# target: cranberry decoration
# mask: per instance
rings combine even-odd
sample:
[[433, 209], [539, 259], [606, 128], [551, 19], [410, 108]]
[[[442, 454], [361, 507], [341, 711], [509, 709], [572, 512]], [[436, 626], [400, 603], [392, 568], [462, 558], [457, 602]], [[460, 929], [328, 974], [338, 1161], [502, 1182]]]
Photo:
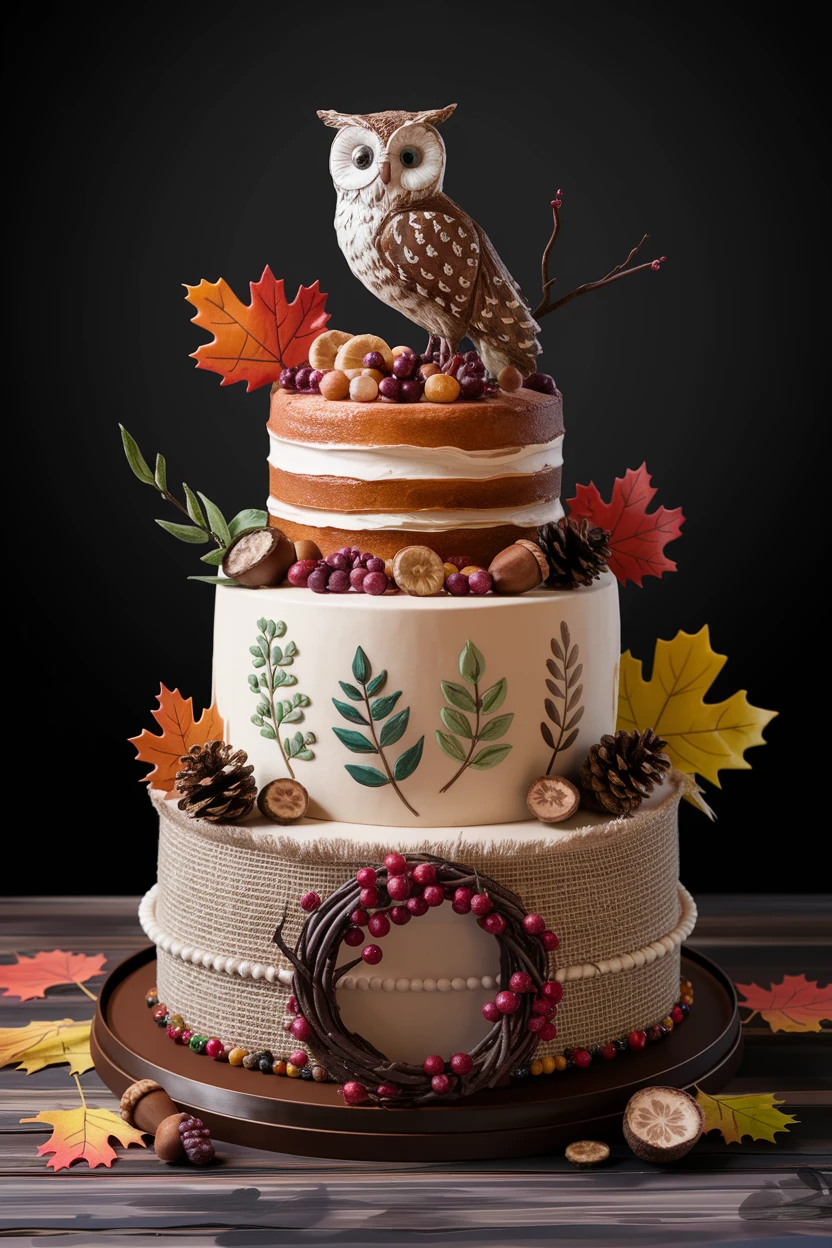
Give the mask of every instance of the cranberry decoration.
[[645, 1047], [647, 1040], [646, 1032], [639, 1030], [633, 1030], [628, 1037], [628, 1043], [630, 1048], [635, 1051], [639, 1051]]
[[[536, 1044], [557, 1033], [548, 1018], [556, 1005], [543, 994], [548, 982], [548, 956], [539, 932], [528, 930], [528, 917], [519, 898], [504, 886], [468, 867], [425, 854], [402, 855], [391, 852], [382, 863], [363, 869], [328, 896], [304, 924], [293, 949], [282, 939], [286, 916], [277, 926], [273, 941], [295, 969], [293, 987], [299, 1013], [290, 1023], [292, 1033], [340, 1084], [347, 1104], [383, 1103], [396, 1094], [411, 1105], [430, 1103], [438, 1097], [458, 1096], [498, 1085], [512, 1070], [529, 1067]], [[384, 955], [379, 944], [358, 945], [368, 934], [383, 942], [392, 925], [402, 926], [448, 900], [458, 914], [473, 913], [480, 925], [498, 941], [500, 960], [499, 984], [506, 985], [481, 1010], [491, 1029], [471, 1052], [431, 1056], [423, 1066], [389, 1060], [359, 1034], [347, 1030], [341, 1021], [336, 989], [337, 980], [361, 962], [375, 967]], [[369, 911], [366, 929], [355, 922], [357, 910]], [[545, 1002], [545, 1015], [532, 1013], [532, 1001]], [[350, 960], [344, 947], [354, 943], [360, 955]]]
[[300, 906], [305, 912], [310, 913], [317, 909], [321, 902], [321, 898], [316, 892], [310, 891], [303, 895], [300, 902]]
[[546, 923], [542, 916], [535, 913], [525, 915], [523, 922], [523, 926], [525, 931], [530, 935], [542, 935], [546, 929]]

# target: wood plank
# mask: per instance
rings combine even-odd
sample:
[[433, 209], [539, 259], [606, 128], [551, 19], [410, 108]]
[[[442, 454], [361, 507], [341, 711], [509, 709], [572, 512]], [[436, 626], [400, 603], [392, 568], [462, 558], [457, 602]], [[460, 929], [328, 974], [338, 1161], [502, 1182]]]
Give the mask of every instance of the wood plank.
[[[61, 1244], [103, 1245], [128, 1235], [135, 1248], [171, 1237], [201, 1244], [413, 1244], [496, 1245], [575, 1244], [666, 1245], [669, 1240], [699, 1244], [826, 1236], [832, 1226], [832, 1202], [807, 1187], [797, 1172], [828, 1167], [832, 1156], [832, 1028], [817, 1034], [777, 1035], [758, 1023], [747, 1029], [745, 1061], [727, 1093], [774, 1090], [801, 1121], [773, 1144], [745, 1142], [729, 1146], [712, 1134], [676, 1167], [649, 1167], [632, 1156], [622, 1141], [605, 1168], [581, 1172], [559, 1155], [470, 1164], [372, 1164], [291, 1157], [220, 1144], [221, 1163], [203, 1172], [161, 1166], [150, 1149], [120, 1149], [112, 1170], [77, 1168], [53, 1175], [35, 1150], [49, 1129], [18, 1121], [49, 1108], [74, 1108], [78, 1095], [65, 1067], [53, 1067], [31, 1076], [8, 1067], [0, 1075], [0, 1229], [20, 1243], [39, 1243], [43, 1234], [59, 1235]], [[787, 973], [826, 979], [832, 938], [832, 907], [828, 898], [710, 898], [702, 899], [695, 943], [741, 982], [769, 983]], [[18, 898], [0, 902], [0, 962], [13, 960], [12, 953], [55, 947], [106, 954], [109, 968], [146, 942], [136, 919], [137, 898]], [[19, 1026], [33, 1018], [90, 1018], [94, 1004], [76, 986], [63, 986], [29, 1003], [0, 997], [0, 1026]], [[92, 1070], [81, 1078], [89, 1105], [115, 1109], [115, 1100]]]

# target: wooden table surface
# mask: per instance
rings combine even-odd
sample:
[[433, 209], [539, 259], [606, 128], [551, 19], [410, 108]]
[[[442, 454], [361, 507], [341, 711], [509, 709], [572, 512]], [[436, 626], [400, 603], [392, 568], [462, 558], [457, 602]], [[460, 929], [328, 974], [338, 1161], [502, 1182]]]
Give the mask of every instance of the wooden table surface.
[[[775, 1092], [799, 1121], [774, 1144], [747, 1140], [727, 1146], [716, 1133], [706, 1137], [684, 1161], [662, 1169], [639, 1162], [622, 1142], [604, 1168], [577, 1170], [560, 1155], [480, 1164], [386, 1164], [306, 1159], [219, 1144], [220, 1164], [208, 1171], [162, 1167], [150, 1149], [122, 1149], [110, 1170], [79, 1165], [55, 1175], [36, 1152], [51, 1130], [43, 1124], [19, 1124], [42, 1110], [77, 1107], [78, 1095], [66, 1067], [51, 1067], [29, 1076], [8, 1066], [0, 1075], [0, 1236], [18, 1244], [105, 1245], [126, 1240], [135, 1248], [167, 1240], [200, 1245], [415, 1245], [518, 1248], [527, 1245], [687, 1245], [761, 1241], [772, 1248], [807, 1237], [832, 1239], [832, 1033], [773, 1034], [759, 1016], [746, 1027], [744, 1065], [725, 1093]], [[716, 960], [735, 981], [766, 986], [791, 973], [827, 983], [832, 976], [832, 899], [820, 896], [699, 896], [700, 917], [691, 945]], [[107, 955], [109, 968], [146, 942], [136, 920], [137, 898], [16, 898], [0, 902], [0, 959], [52, 948]], [[94, 1003], [75, 986], [51, 989], [45, 999], [22, 1002], [0, 996], [0, 1027], [21, 1026], [33, 1019], [90, 1018]], [[92, 1070], [80, 1078], [89, 1106], [117, 1109], [116, 1101]]]

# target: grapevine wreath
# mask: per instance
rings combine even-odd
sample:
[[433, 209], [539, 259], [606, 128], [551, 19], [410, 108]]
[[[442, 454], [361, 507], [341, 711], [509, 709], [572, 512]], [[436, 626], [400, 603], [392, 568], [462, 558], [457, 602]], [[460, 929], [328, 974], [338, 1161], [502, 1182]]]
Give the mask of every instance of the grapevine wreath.
[[[562, 993], [561, 984], [547, 978], [549, 952], [559, 943], [540, 915], [528, 913], [516, 894], [471, 868], [428, 855], [390, 853], [380, 866], [362, 868], [323, 902], [316, 893], [305, 893], [300, 904], [308, 914], [293, 951], [283, 941], [286, 913], [274, 933], [274, 942], [295, 968], [292, 1034], [309, 1047], [341, 1086], [347, 1103], [388, 1105], [395, 1100], [421, 1105], [445, 1097], [460, 1097], [502, 1083], [514, 1068], [525, 1066], [538, 1042], [555, 1038], [554, 1016]], [[361, 1036], [345, 1030], [336, 998], [336, 982], [362, 961], [375, 966], [384, 956], [378, 944], [366, 943], [367, 935], [384, 938], [392, 924], [403, 925], [448, 901], [457, 914], [474, 913], [481, 927], [495, 937], [500, 947], [500, 990], [481, 1012], [494, 1026], [470, 1053], [455, 1053], [448, 1062], [436, 1055], [427, 1056], [422, 1066], [392, 1061]], [[337, 965], [342, 944], [364, 947], [356, 959]]]

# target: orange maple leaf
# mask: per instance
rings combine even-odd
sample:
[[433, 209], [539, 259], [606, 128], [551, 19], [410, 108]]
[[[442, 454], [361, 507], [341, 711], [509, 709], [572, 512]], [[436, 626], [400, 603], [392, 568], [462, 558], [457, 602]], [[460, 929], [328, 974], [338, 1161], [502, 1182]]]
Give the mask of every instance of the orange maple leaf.
[[17, 963], [0, 966], [0, 986], [4, 987], [3, 997], [18, 996], [21, 1001], [44, 997], [48, 988], [62, 984], [76, 983], [80, 985], [93, 976], [100, 974], [107, 960], [103, 954], [92, 955], [76, 954], [55, 949], [51, 951], [42, 951], [30, 956], [16, 954]]
[[158, 735], [144, 728], [140, 736], [128, 739], [137, 749], [137, 761], [155, 763], [153, 770], [141, 779], [153, 787], [169, 793], [174, 792], [176, 772], [181, 769], [180, 760], [194, 744], [202, 745], [211, 740], [223, 741], [224, 723], [215, 703], [204, 711], [199, 720], [195, 720], [192, 698], [184, 699], [177, 689], [171, 692], [162, 683], [157, 698], [160, 706], [150, 712], [163, 731]]
[[745, 1020], [746, 1024], [759, 1013], [771, 1027], [772, 1031], [796, 1032], [821, 1031], [821, 1020], [832, 1021], [832, 982], [821, 989], [816, 981], [810, 981], [802, 974], [797, 976], [785, 976], [781, 982], [764, 989], [753, 983], [749, 985], [736, 984], [738, 991], [744, 994], [746, 999], [739, 1002], [739, 1006], [751, 1008], [753, 1013]]
[[47, 1164], [56, 1171], [69, 1167], [74, 1161], [83, 1160], [92, 1168], [102, 1165], [110, 1167], [117, 1155], [108, 1142], [110, 1137], [115, 1138], [125, 1147], [133, 1143], [146, 1147], [141, 1132], [107, 1109], [89, 1109], [84, 1101], [81, 1107], [70, 1110], [42, 1110], [36, 1117], [20, 1119], [23, 1123], [44, 1122], [53, 1127], [53, 1132], [48, 1141], [38, 1147], [38, 1155], [53, 1154]]
[[641, 588], [644, 575], [661, 577], [664, 572], [676, 570], [677, 565], [664, 555], [664, 546], [679, 537], [685, 518], [680, 507], [670, 510], [661, 507], [649, 514], [647, 509], [657, 491], [651, 484], [651, 477], [644, 462], [638, 470], [628, 470], [623, 478], [616, 478], [610, 502], [604, 503], [596, 486], [591, 482], [589, 486], [577, 485], [575, 498], [568, 500], [569, 516], [578, 519], [587, 518], [591, 524], [610, 531], [608, 543], [611, 553], [608, 563], [611, 570], [623, 586], [629, 579]]
[[190, 357], [196, 359], [197, 367], [220, 373], [223, 386], [246, 380], [248, 393], [278, 379], [281, 369], [306, 362], [311, 344], [324, 330], [330, 317], [324, 310], [327, 295], [319, 289], [318, 280], [310, 287], [300, 286], [295, 298], [290, 304], [286, 298], [283, 279], [276, 280], [267, 264], [259, 282], [250, 282], [251, 304], [246, 308], [222, 277], [215, 284], [202, 279], [198, 286], [186, 286], [188, 300], [198, 309], [192, 321], [215, 335], [210, 343], [202, 344]]

